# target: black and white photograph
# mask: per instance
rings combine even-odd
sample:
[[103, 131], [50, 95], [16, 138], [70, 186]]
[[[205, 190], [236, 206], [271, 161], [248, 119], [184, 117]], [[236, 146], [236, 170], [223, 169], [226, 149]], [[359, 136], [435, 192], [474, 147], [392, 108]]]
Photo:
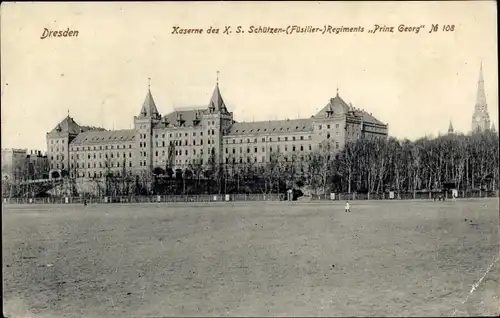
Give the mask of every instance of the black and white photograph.
[[5, 317], [461, 317], [500, 315], [500, 260], [497, 5], [494, 1], [291, 1], [111, 2], [2, 2], [0, 9], [2, 218], [2, 310]]

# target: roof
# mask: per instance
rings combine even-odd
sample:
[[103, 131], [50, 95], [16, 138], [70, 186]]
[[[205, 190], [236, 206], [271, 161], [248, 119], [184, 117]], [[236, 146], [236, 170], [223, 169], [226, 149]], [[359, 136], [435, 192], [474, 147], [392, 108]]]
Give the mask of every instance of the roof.
[[333, 111], [334, 115], [336, 113], [347, 113], [350, 109], [349, 105], [337, 94], [334, 98], [331, 98], [327, 105], [320, 110], [315, 116], [315, 118], [326, 118], [327, 116], [327, 111]]
[[92, 126], [80, 126], [82, 127], [84, 131], [106, 131], [106, 129], [104, 128]]
[[[160, 122], [154, 127], [156, 128], [179, 127], [178, 119], [182, 119], [184, 122], [181, 127], [195, 127], [193, 120], [198, 117], [200, 121], [202, 117], [206, 110], [204, 106], [203, 108], [199, 108], [181, 109], [174, 111], [164, 116]], [[169, 122], [168, 126], [167, 127], [166, 122]]]
[[260, 134], [278, 134], [298, 132], [307, 132], [312, 131], [312, 119], [300, 119], [284, 120], [270, 121], [248, 122], [235, 122], [230, 129], [227, 135], [237, 135]]
[[362, 118], [363, 122], [368, 123], [382, 125], [386, 125], [386, 124], [377, 119], [371, 114], [363, 110], [356, 109], [355, 111], [354, 109], [354, 116]]
[[217, 83], [209, 103], [209, 109], [212, 108], [223, 113], [227, 113], [227, 109], [223, 99], [220, 92], [218, 83]]
[[49, 132], [49, 134], [57, 133], [62, 132], [62, 133], [77, 134], [81, 133], [83, 128], [75, 122], [73, 118], [72, 119], [69, 115], [66, 117]]
[[71, 146], [78, 145], [102, 144], [107, 143], [114, 143], [131, 142], [135, 140], [136, 130], [115, 130], [113, 131], [89, 131], [81, 133], [71, 142]]
[[143, 104], [140, 112], [139, 117], [158, 117], [159, 115], [158, 111], [153, 98], [150, 90], [148, 88], [148, 91]]

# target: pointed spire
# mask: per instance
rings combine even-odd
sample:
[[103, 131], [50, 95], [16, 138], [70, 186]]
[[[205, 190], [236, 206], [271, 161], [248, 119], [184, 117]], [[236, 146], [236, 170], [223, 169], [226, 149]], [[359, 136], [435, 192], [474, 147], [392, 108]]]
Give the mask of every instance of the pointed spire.
[[338, 98], [339, 94], [339, 88], [337, 83], [336, 95]]
[[151, 78], [148, 78], [148, 91], [142, 107], [140, 112], [139, 117], [148, 117], [155, 118], [159, 116], [159, 114], [152, 95], [151, 93], [150, 86]]
[[219, 72], [217, 70], [217, 79], [215, 88], [208, 106], [209, 110], [209, 111], [213, 112], [218, 111], [223, 112], [227, 112], [227, 109], [223, 99], [220, 92], [218, 82], [218, 76]]
[[476, 110], [482, 111], [486, 111], [486, 107], [487, 107], [486, 103], [486, 99], [484, 85], [482, 62], [481, 62], [479, 75], [478, 82], [476, 101]]
[[67, 112], [67, 116], [69, 119], [70, 116], [70, 112], [68, 108]]
[[454, 133], [454, 130], [451, 118], [450, 121], [448, 131], [449, 135], [450, 134]]

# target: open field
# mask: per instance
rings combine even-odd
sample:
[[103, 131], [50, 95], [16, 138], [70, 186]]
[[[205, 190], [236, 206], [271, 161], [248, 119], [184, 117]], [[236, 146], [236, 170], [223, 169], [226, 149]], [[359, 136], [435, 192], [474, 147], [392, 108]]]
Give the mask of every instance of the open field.
[[500, 253], [498, 199], [438, 202], [424, 201], [392, 201], [352, 202], [351, 213], [344, 213], [342, 203], [300, 203], [292, 202], [187, 204], [99, 205], [55, 205], [3, 206], [3, 273], [4, 313], [12, 317], [25, 317], [30, 314], [40, 317], [67, 316], [91, 317], [126, 316], [288, 316], [435, 316], [500, 315], [500, 261], [496, 262], [473, 293], [469, 293]]

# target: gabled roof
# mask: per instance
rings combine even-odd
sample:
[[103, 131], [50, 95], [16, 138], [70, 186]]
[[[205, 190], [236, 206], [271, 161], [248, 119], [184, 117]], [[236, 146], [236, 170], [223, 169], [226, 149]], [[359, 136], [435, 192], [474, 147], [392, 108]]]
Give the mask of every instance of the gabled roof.
[[84, 131], [84, 128], [79, 125], [75, 122], [73, 118], [72, 119], [69, 115], [66, 117], [49, 132], [49, 134], [61, 133], [78, 134], [82, 132], [82, 128]]
[[150, 90], [148, 88], [148, 91], [143, 104], [140, 112], [139, 117], [151, 117], [155, 118], [159, 116], [159, 113]]
[[85, 145], [106, 144], [113, 143], [113, 144], [125, 142], [131, 142], [135, 140], [136, 130], [125, 130], [103, 131], [93, 131], [81, 132], [70, 144], [73, 146], [78, 145]]
[[[202, 116], [206, 111], [206, 107], [200, 108], [196, 108], [184, 109], [180, 109], [172, 112], [164, 116], [160, 122], [154, 128], [179, 127], [178, 119], [182, 119], [184, 122], [182, 127], [195, 127], [193, 120], [198, 116], [198, 118], [201, 122]], [[167, 121], [169, 123], [168, 126], [164, 123]]]
[[239, 135], [264, 134], [283, 134], [297, 132], [307, 132], [312, 131], [312, 119], [302, 119], [282, 120], [270, 121], [248, 122], [235, 122], [230, 129], [228, 135], [232, 136]]

